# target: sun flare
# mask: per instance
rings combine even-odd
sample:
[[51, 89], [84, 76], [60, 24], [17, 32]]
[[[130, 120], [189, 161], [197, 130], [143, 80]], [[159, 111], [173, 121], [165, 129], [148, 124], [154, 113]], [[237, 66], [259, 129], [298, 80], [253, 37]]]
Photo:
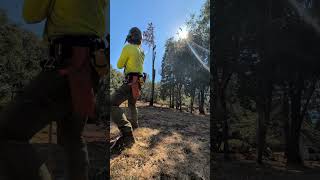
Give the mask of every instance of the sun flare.
[[179, 28], [178, 35], [179, 38], [182, 39], [187, 39], [188, 38], [188, 34], [189, 34], [187, 29], [184, 27], [183, 28]]

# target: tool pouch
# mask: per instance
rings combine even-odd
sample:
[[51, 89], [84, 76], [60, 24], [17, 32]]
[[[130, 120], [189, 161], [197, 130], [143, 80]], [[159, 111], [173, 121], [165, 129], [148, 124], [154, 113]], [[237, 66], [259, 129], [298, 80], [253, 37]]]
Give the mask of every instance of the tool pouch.
[[129, 85], [131, 86], [132, 94], [133, 98], [136, 100], [140, 97], [141, 93], [141, 88], [139, 80], [139, 76], [133, 76], [132, 79], [132, 81]]

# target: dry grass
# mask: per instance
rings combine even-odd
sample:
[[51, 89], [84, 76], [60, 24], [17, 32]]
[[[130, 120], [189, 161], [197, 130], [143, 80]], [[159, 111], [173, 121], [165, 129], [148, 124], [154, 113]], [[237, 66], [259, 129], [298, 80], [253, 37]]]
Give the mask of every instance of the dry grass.
[[[147, 107], [139, 107], [139, 121], [140, 127], [134, 133], [137, 142], [133, 147], [122, 152], [122, 154], [111, 159], [110, 164], [110, 169], [111, 179], [198, 179], [209, 179], [209, 116], [192, 115], [189, 113], [183, 113], [170, 109], [155, 107], [156, 108]], [[116, 127], [112, 124], [111, 129], [111, 136], [115, 136], [119, 133]], [[141, 106], [145, 104], [139, 104]]]
[[[209, 117], [180, 112], [170, 109], [158, 107], [153, 108], [149, 107], [145, 107], [146, 104], [139, 103], [139, 121], [140, 127], [134, 132], [137, 142], [133, 147], [124, 151], [118, 157], [113, 157], [110, 161], [110, 171], [111, 179], [191, 179], [209, 179]], [[89, 156], [93, 165], [91, 173], [95, 173], [99, 169], [105, 167], [104, 160], [105, 150], [101, 149], [99, 144], [105, 142], [106, 136], [106, 131], [94, 125], [87, 125], [84, 134], [85, 138], [88, 143]], [[34, 136], [31, 142], [44, 154], [48, 153], [48, 126]], [[56, 169], [52, 170], [56, 177], [61, 177], [63, 173], [63, 160], [60, 150], [56, 144], [55, 124], [53, 127], [53, 142], [55, 149], [60, 153], [54, 153], [55, 165]], [[110, 131], [111, 138], [119, 134], [119, 130], [112, 124]]]

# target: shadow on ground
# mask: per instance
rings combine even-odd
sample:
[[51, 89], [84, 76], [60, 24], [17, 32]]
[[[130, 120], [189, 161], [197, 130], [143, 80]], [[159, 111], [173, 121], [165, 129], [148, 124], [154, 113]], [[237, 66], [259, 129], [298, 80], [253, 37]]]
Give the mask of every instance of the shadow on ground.
[[320, 177], [320, 167], [318, 162], [317, 165], [311, 165], [310, 163], [306, 163], [306, 166], [304, 167], [287, 168], [284, 162], [274, 161], [265, 161], [264, 165], [259, 165], [253, 160], [237, 160], [223, 161], [223, 154], [214, 154], [216, 160], [213, 167], [211, 167], [211, 171], [212, 171], [214, 175], [213, 179], [216, 180], [318, 180]]
[[[119, 179], [123, 178], [132, 179], [209, 179], [209, 120], [209, 116], [202, 116], [179, 112], [171, 109], [155, 107], [139, 107], [139, 121], [140, 127], [134, 132], [137, 142], [132, 148], [126, 150], [119, 156], [111, 160], [110, 174], [112, 179]], [[111, 132], [116, 133], [115, 127], [111, 127]]]
[[[88, 151], [90, 167], [89, 172], [90, 180], [105, 180], [108, 174], [106, 165], [110, 164], [106, 156], [108, 147], [108, 145], [105, 140], [105, 130], [101, 127], [96, 126], [92, 124], [88, 124], [85, 129], [84, 136], [87, 143], [87, 147]], [[40, 158], [44, 160], [55, 179], [56, 180], [63, 180], [64, 174], [65, 159], [64, 154], [62, 147], [56, 144], [56, 127], [53, 123], [52, 143], [48, 143], [49, 138], [48, 131], [49, 133], [48, 127], [45, 128], [38, 133], [32, 138], [31, 142], [36, 151], [38, 151]]]

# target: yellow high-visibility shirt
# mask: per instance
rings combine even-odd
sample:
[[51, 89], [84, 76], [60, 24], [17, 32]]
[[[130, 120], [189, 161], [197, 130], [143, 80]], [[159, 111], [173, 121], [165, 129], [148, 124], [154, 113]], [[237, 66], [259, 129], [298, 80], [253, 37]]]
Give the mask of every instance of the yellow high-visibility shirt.
[[37, 23], [46, 19], [46, 26], [44, 32], [44, 38], [57, 36], [64, 35], [94, 35], [98, 36], [102, 38], [104, 36], [106, 29], [106, 23], [107, 0], [25, 0], [23, 8], [23, 16], [24, 20], [28, 23]]
[[128, 44], [127, 43], [123, 49], [117, 64], [117, 67], [120, 69], [124, 68], [125, 70], [124, 72], [126, 76], [129, 73], [138, 73], [142, 74], [143, 72], [143, 68], [144, 58], [145, 56], [143, 51], [140, 45]]

